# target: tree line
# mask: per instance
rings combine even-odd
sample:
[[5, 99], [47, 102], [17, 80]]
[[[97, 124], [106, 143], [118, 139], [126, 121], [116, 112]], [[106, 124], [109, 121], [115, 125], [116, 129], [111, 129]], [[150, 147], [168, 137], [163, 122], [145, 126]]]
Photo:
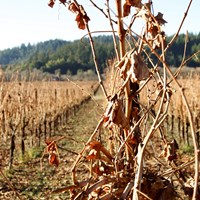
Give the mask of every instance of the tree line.
[[[0, 51], [0, 64], [3, 69], [16, 70], [38, 69], [43, 72], [54, 73], [58, 70], [63, 74], [77, 74], [77, 71], [80, 70], [86, 71], [90, 69], [94, 70], [93, 58], [92, 55], [89, 40], [85, 38], [81, 40], [70, 41], [66, 41], [58, 39], [41, 42], [34, 45], [28, 44], [29, 45], [22, 44], [18, 47], [11, 48]], [[97, 62], [102, 73], [106, 65], [106, 62], [110, 59], [114, 59], [115, 55], [114, 47], [113, 45], [112, 36], [101, 35], [101, 36], [94, 37], [94, 41], [97, 55]], [[177, 39], [170, 48], [167, 53], [167, 61], [171, 66], [178, 67], [182, 60], [185, 43], [186, 34], [180, 34]], [[200, 33], [198, 34], [189, 33], [188, 36], [186, 52], [186, 58], [188, 57], [200, 49]], [[187, 66], [192, 67], [200, 67], [199, 61], [200, 55], [196, 55], [187, 64]], [[167, 37], [167, 41], [171, 40], [172, 36]], [[134, 45], [131, 39], [130, 44]]]

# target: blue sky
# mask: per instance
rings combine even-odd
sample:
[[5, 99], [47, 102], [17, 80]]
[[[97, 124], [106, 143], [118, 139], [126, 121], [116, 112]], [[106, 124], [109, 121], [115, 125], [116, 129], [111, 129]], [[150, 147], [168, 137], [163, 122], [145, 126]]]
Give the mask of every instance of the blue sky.
[[[75, 21], [75, 16], [73, 13], [69, 12], [67, 8], [59, 4], [57, 0], [55, 7], [51, 8], [47, 6], [49, 0], [1, 0], [0, 7], [0, 50], [7, 48], [11, 48], [15, 46], [19, 46], [23, 43], [26, 44], [30, 43], [33, 44], [51, 39], [56, 39], [72, 40], [81, 38], [87, 32], [78, 29]], [[168, 22], [165, 26], [165, 31], [167, 35], [171, 35], [175, 33], [183, 17], [187, 7], [189, 0], [154, 0], [154, 11], [156, 15], [158, 11], [164, 14], [164, 19]], [[89, 0], [78, 0], [78, 2], [84, 6], [89, 16], [92, 20], [90, 22], [91, 31], [104, 30], [110, 30], [107, 21], [98, 10], [94, 10]], [[193, 0], [190, 11], [181, 32], [185, 33], [187, 29], [189, 32], [198, 33], [200, 32], [200, 25], [199, 21], [200, 17], [200, 0]], [[142, 27], [141, 24], [135, 23], [137, 24], [133, 27], [136, 32], [140, 33]], [[105, 8], [104, 4], [105, 0], [93, 0], [98, 4], [100, 3], [101, 7]], [[110, 0], [110, 5], [114, 4], [115, 0]], [[134, 9], [132, 9], [133, 13]]]

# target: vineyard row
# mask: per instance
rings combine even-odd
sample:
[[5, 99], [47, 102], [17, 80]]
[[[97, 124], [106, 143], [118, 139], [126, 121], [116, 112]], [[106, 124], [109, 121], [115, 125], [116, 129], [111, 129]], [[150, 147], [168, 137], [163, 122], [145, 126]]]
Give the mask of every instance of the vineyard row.
[[[91, 98], [90, 94], [94, 94], [98, 88], [94, 82], [84, 82], [75, 84], [67, 82], [14, 82], [10, 83], [1, 83], [0, 92], [0, 100], [1, 104], [0, 111], [0, 133], [1, 139], [0, 156], [5, 159], [7, 157], [4, 155], [9, 153], [9, 160], [4, 160], [6, 166], [7, 164], [11, 168], [13, 164], [14, 154], [16, 150], [20, 151], [23, 157], [25, 154], [27, 149], [40, 146], [43, 140], [54, 135], [56, 131], [65, 126], [69, 117], [75, 114], [81, 104], [87, 101]], [[81, 87], [77, 86], [81, 83]]]

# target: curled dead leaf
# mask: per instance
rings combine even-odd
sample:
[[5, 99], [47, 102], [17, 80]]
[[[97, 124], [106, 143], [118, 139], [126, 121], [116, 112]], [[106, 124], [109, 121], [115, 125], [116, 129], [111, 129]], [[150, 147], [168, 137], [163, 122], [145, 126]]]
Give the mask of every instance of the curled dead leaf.
[[123, 17], [125, 17], [129, 15], [130, 13], [131, 7], [141, 8], [142, 7], [142, 3], [141, 0], [126, 0], [124, 4], [123, 5]]
[[65, 5], [66, 4], [66, 0], [59, 0], [60, 2], [61, 3]]
[[158, 13], [156, 17], [155, 15], [155, 18], [158, 23], [158, 24], [163, 25], [164, 24], [168, 22], [163, 19], [163, 14], [159, 12]]
[[153, 15], [150, 10], [150, 8], [151, 4], [145, 4], [139, 9], [137, 9], [138, 11], [136, 15], [138, 17], [142, 18], [146, 23], [147, 24], [146, 29], [146, 39], [152, 47], [154, 49], [161, 48], [161, 46], [162, 42], [163, 42], [165, 46], [165, 34], [163, 30], [162, 31], [162, 27], [167, 21], [163, 19], [163, 14], [159, 12], [158, 13], [155, 17]]
[[154, 18], [150, 17], [147, 23], [148, 23], [147, 38], [147, 39], [150, 43], [153, 48], [154, 49], [161, 48], [162, 44], [162, 41], [165, 47], [165, 33], [166, 32], [162, 31], [162, 25], [163, 25], [168, 22], [163, 19], [163, 14], [159, 12]]
[[125, 2], [123, 6], [123, 17], [125, 17], [129, 15], [130, 14], [131, 6], [132, 5], [130, 5]]
[[132, 4], [132, 6], [139, 8], [141, 8], [143, 4], [142, 5], [142, 0], [130, 0]]
[[54, 4], [55, 4], [55, 0], [50, 0], [48, 4], [49, 7], [53, 8]]
[[130, 78], [133, 83], [135, 82], [139, 83], [139, 82], [147, 79], [150, 75], [150, 73], [146, 64], [143, 59], [141, 55], [139, 54], [134, 49], [130, 51], [129, 51], [117, 65], [118, 66], [115, 66], [120, 68], [120, 76], [125, 80], [127, 77]]
[[126, 2], [129, 6], [130, 5], [134, 7], [141, 8], [142, 6], [142, 1], [140, 0], [126, 0]]
[[57, 168], [59, 164], [59, 154], [56, 142], [59, 140], [63, 139], [64, 137], [65, 136], [58, 137], [54, 136], [56, 137], [52, 137], [45, 140], [45, 142], [47, 146], [44, 151], [43, 154], [42, 158], [40, 159], [42, 159], [45, 154], [48, 154], [49, 156], [48, 158], [50, 166], [51, 165], [55, 165]]
[[100, 156], [100, 152], [94, 149], [91, 149], [87, 157], [86, 158], [87, 160], [91, 160], [100, 159], [101, 157]]
[[111, 161], [112, 161], [113, 157], [112, 156], [106, 148], [98, 141], [94, 141], [90, 142], [86, 147], [86, 150], [89, 150], [89, 155], [87, 157], [88, 160], [101, 159], [106, 160], [106, 159], [105, 159], [100, 155], [100, 151], [101, 152], [105, 155], [107, 159], [107, 160]]
[[171, 142], [166, 143], [164, 149], [159, 156], [160, 157], [165, 157], [167, 161], [173, 161], [171, 160], [177, 159], [177, 156], [176, 152], [178, 149], [179, 148], [177, 143], [175, 139]]
[[75, 3], [71, 3], [68, 7], [68, 8], [71, 12], [76, 13], [76, 14], [80, 12], [79, 8], [77, 7]]
[[83, 31], [85, 29], [85, 25], [82, 14], [80, 12], [76, 17], [75, 21], [77, 21], [78, 28], [82, 29]]
[[94, 141], [90, 142], [87, 146], [86, 149], [93, 149], [97, 151], [100, 151], [103, 146], [99, 141]]
[[56, 154], [54, 152], [50, 152], [52, 153], [49, 153], [49, 159], [48, 157], [49, 161], [50, 166], [51, 165], [55, 165], [57, 168], [59, 164], [59, 161]]
[[123, 109], [122, 100], [118, 99], [116, 95], [114, 95], [114, 96], [108, 103], [106, 110], [104, 114], [104, 118], [105, 126], [106, 127], [112, 128], [113, 124], [115, 124], [121, 126], [123, 128], [127, 127], [128, 126], [128, 122], [125, 116], [124, 110]]
[[84, 30], [86, 27], [86, 25], [90, 19], [87, 15], [84, 9], [81, 5], [78, 5], [73, 2], [74, 3], [70, 3], [70, 6], [69, 4], [68, 9], [72, 12], [76, 14], [75, 22], [76, 20], [77, 22], [78, 28]]
[[146, 80], [150, 75], [147, 65], [146, 65], [141, 56], [141, 55], [136, 52], [134, 52], [131, 56], [131, 66], [129, 72], [128, 70], [128, 74], [130, 74], [130, 78], [133, 83], [135, 82], [139, 82], [138, 83], [143, 80]]

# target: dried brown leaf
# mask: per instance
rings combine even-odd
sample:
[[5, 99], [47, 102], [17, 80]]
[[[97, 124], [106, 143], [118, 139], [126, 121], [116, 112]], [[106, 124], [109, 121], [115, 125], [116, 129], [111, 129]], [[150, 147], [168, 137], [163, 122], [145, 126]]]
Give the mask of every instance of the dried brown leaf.
[[51, 165], [55, 165], [57, 168], [59, 164], [59, 161], [56, 154], [54, 152], [50, 152], [52, 153], [49, 153], [49, 159], [48, 157], [49, 161], [50, 166]]
[[155, 16], [156, 21], [161, 25], [165, 24], [166, 23], [168, 22], [163, 19], [163, 14], [159, 12], [158, 12], [157, 16]]
[[76, 14], [76, 18], [75, 21], [77, 21], [78, 28], [84, 30], [86, 27], [86, 22], [87, 24], [90, 19], [87, 15], [82, 6], [78, 6], [74, 3], [71, 3], [68, 7], [68, 9], [72, 12]]
[[165, 47], [165, 33], [166, 32], [162, 31], [162, 24], [163, 26], [166, 22], [167, 23], [163, 18], [163, 14], [159, 12], [158, 15], [153, 18], [151, 16], [147, 22], [147, 36], [146, 38], [147, 40], [151, 45], [153, 49], [161, 48], [162, 45], [161, 44], [163, 43]]
[[163, 42], [165, 47], [165, 34], [163, 30], [162, 32], [162, 25], [163, 25], [168, 22], [163, 19], [163, 14], [159, 12], [158, 13], [155, 17], [151, 14], [150, 9], [151, 4], [144, 4], [141, 9], [138, 9], [138, 13], [136, 15], [137, 17], [141, 17], [145, 21], [147, 25], [146, 28], [147, 28], [146, 33], [146, 39], [152, 47], [154, 49], [161, 48], [162, 41]]
[[61, 3], [65, 5], [66, 4], [66, 0], [59, 0], [60, 2]]
[[125, 17], [129, 15], [130, 13], [131, 7], [142, 8], [142, 4], [141, 0], [126, 0], [124, 4], [123, 5], [123, 17]]
[[136, 16], [141, 18], [147, 22], [149, 21], [150, 17], [149, 10], [146, 10], [148, 9], [144, 6], [142, 6], [140, 10], [139, 8], [138, 11], [136, 15]]
[[[87, 157], [88, 160], [101, 159], [100, 152], [101, 152], [107, 157], [109, 161], [112, 161], [113, 157], [112, 156], [106, 148], [98, 141], [93, 141], [91, 142], [87, 145], [86, 150], [89, 149], [90, 151], [88, 156]], [[106, 160], [105, 158], [104, 160]]]
[[130, 69], [128, 73], [130, 76], [130, 78], [133, 83], [135, 82], [139, 82], [148, 78], [150, 75], [147, 65], [145, 64], [140, 54], [137, 54], [137, 52], [134, 52], [131, 57], [131, 65]]
[[95, 162], [92, 166], [92, 172], [93, 172], [99, 176], [101, 176], [103, 173], [104, 172], [100, 171], [99, 165], [96, 163]]
[[151, 35], [151, 39], [155, 38], [158, 34], [158, 30], [159, 30], [157, 25], [156, 25], [153, 23], [149, 23], [148, 29], [148, 33], [152, 34]]
[[166, 143], [163, 151], [162, 152], [159, 156], [160, 157], [165, 157], [167, 161], [171, 161], [178, 158], [177, 157], [176, 151], [179, 149], [177, 148], [179, 148], [177, 143], [175, 139], [171, 142]]
[[87, 157], [86, 156], [87, 160], [91, 160], [100, 159], [100, 155], [99, 151], [94, 150], [96, 149], [91, 149]]
[[134, 7], [141, 8], [142, 6], [142, 1], [140, 0], [126, 0], [126, 2], [129, 6], [130, 5]]
[[75, 21], [77, 21], [78, 28], [84, 30], [85, 29], [85, 25], [83, 16], [80, 12], [76, 17]]
[[77, 7], [75, 3], [71, 3], [68, 7], [68, 8], [71, 12], [76, 13], [76, 14], [80, 12], [79, 8]]
[[98, 141], [94, 141], [90, 142], [87, 146], [86, 149], [95, 149], [96, 151], [100, 151], [100, 149], [101, 149], [103, 145]]
[[55, 0], [50, 0], [48, 4], [48, 7], [49, 5], [52, 9], [55, 3]]
[[112, 98], [111, 101], [108, 102], [108, 105], [105, 113], [104, 114], [104, 121], [106, 121], [105, 126], [106, 127], [112, 128], [113, 123], [122, 127], [123, 128], [125, 128], [128, 124], [127, 119], [126, 119], [121, 100], [120, 100], [116, 98]]
[[131, 7], [132, 6], [126, 3], [128, 2], [125, 2], [123, 6], [123, 17], [125, 17], [129, 15], [130, 13]]

